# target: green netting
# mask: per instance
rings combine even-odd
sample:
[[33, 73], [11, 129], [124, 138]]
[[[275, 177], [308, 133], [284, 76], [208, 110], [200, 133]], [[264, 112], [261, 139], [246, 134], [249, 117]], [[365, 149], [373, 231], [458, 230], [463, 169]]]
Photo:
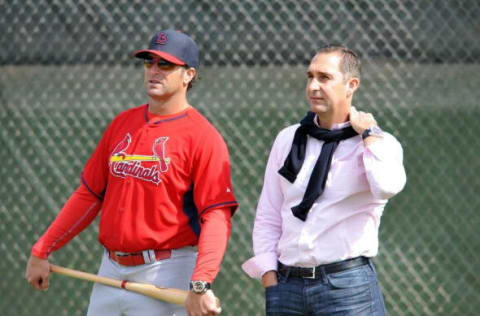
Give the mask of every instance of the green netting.
[[[480, 3], [476, 1], [379, 0], [323, 1], [274, 0], [270, 1], [189, 1], [0, 0], [0, 140], [1, 144], [0, 193], [0, 249], [4, 255], [0, 265], [4, 277], [0, 285], [0, 308], [2, 315], [85, 315], [92, 284], [54, 275], [48, 293], [39, 293], [30, 288], [23, 276], [31, 244], [42, 234], [79, 182], [79, 174], [109, 121], [120, 111], [145, 102], [142, 66], [132, 57], [133, 51], [145, 47], [153, 32], [167, 28], [180, 29], [191, 34], [199, 44], [201, 55], [200, 82], [190, 93], [189, 100], [219, 128], [231, 150], [233, 186], [241, 206], [234, 218], [232, 236], [220, 274], [213, 288], [223, 303], [224, 315], [263, 315], [264, 294], [258, 281], [250, 280], [239, 266], [251, 256], [251, 233], [257, 200], [261, 189], [265, 164], [273, 139], [279, 130], [301, 118], [308, 107], [304, 96], [306, 66], [316, 49], [328, 42], [344, 43], [360, 53], [364, 63], [362, 86], [353, 100], [357, 108], [373, 112], [382, 128], [397, 136], [404, 148], [408, 181], [405, 190], [389, 202], [382, 218], [380, 253], [375, 260], [390, 315], [477, 315], [480, 308], [478, 267], [480, 263], [480, 239], [476, 236], [480, 225], [479, 135], [480, 63]], [[51, 262], [91, 272], [97, 271], [102, 250], [97, 241], [97, 222], [52, 257]]]

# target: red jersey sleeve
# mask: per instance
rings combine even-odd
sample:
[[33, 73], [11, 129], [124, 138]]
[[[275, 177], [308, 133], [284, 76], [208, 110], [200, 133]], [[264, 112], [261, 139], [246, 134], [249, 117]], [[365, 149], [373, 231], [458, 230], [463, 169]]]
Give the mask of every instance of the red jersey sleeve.
[[198, 255], [196, 265], [192, 276], [192, 280], [200, 280], [212, 283], [216, 277], [220, 269], [221, 263], [227, 247], [228, 241], [231, 231], [231, 208], [223, 208], [221, 209], [213, 209], [203, 215], [200, 220], [201, 226], [201, 232], [198, 245]]
[[95, 150], [87, 162], [81, 174], [81, 181], [91, 194], [102, 200], [104, 195], [108, 179], [109, 171], [109, 158], [110, 154], [109, 149], [109, 140], [112, 128], [113, 122], [112, 122], [105, 131]]
[[229, 207], [233, 215], [236, 210], [238, 205], [235, 199], [231, 182], [231, 177], [229, 155], [226, 144], [221, 136], [213, 127], [209, 132], [201, 135], [198, 144], [193, 164], [193, 184], [195, 205], [197, 206], [200, 216], [205, 212], [211, 209]]
[[88, 226], [96, 217], [101, 207], [101, 201], [90, 193], [84, 185], [80, 185], [77, 189], [71, 196], [62, 209], [56, 218], [52, 223], [47, 230], [34, 245], [31, 253], [37, 257], [45, 259], [54, 251], [58, 250]]

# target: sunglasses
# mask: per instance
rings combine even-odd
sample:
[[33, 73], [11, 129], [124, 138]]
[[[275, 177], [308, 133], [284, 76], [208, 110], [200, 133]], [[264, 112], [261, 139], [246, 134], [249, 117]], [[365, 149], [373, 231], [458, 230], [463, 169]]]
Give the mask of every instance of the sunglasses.
[[155, 64], [159, 67], [157, 68], [166, 69], [170, 69], [178, 65], [175, 64], [170, 62], [169, 62], [163, 59], [159, 59], [147, 58], [145, 59], [144, 60], [144, 64], [146, 68], [150, 68], [154, 66]]

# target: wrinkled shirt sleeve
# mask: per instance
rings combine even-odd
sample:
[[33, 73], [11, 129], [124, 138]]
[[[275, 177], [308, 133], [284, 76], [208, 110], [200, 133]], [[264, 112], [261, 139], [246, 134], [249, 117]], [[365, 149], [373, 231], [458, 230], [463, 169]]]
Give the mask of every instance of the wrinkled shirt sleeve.
[[363, 158], [367, 179], [373, 196], [378, 199], [389, 199], [401, 191], [405, 185], [406, 181], [406, 175], [403, 163], [403, 151], [400, 143], [390, 134], [384, 132], [384, 137], [377, 141], [368, 145], [365, 149]]
[[277, 245], [282, 232], [282, 224], [281, 209], [283, 202], [283, 195], [280, 183], [280, 177], [278, 171], [283, 163], [281, 160], [281, 152], [279, 143], [282, 139], [281, 132], [274, 143], [267, 164], [265, 173], [264, 182], [257, 209], [253, 232], [253, 250], [255, 256], [246, 261], [242, 266], [243, 270], [252, 278], [261, 278], [264, 273], [273, 270], [277, 270], [277, 262], [278, 256]]

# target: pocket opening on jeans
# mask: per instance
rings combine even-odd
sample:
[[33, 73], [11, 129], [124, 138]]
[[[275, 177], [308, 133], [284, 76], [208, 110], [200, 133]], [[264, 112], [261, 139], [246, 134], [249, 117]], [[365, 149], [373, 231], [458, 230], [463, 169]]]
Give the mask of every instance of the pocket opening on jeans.
[[366, 265], [359, 267], [340, 272], [333, 273], [327, 275], [327, 279], [330, 285], [335, 288], [344, 289], [364, 286], [370, 283], [370, 279], [374, 276], [368, 274], [366, 270], [371, 268]]

